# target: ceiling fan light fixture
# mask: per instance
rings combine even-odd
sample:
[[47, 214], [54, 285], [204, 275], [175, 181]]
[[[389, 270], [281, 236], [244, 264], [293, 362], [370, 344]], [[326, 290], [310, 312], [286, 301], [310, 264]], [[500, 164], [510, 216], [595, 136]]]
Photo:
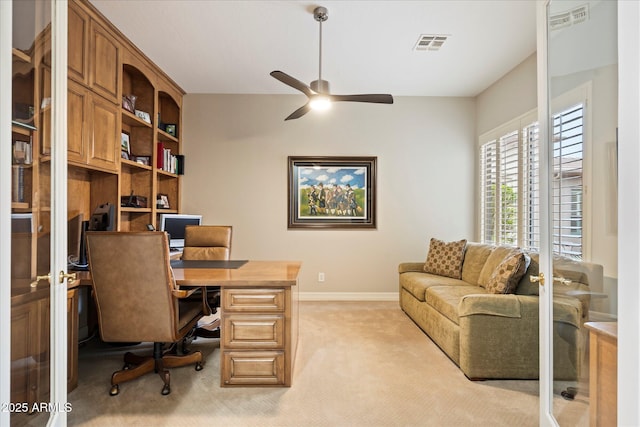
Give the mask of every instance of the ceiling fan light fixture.
[[323, 111], [327, 110], [331, 108], [331, 102], [328, 96], [318, 95], [312, 98], [309, 102], [309, 106], [314, 110], [319, 111]]
[[308, 85], [281, 71], [277, 70], [271, 72], [270, 75], [281, 82], [303, 93], [308, 98], [308, 102], [286, 117], [285, 121], [297, 119], [308, 113], [311, 110], [328, 110], [331, 106], [332, 102], [357, 102], [387, 104], [393, 104], [393, 97], [389, 94], [369, 94], [339, 95], [331, 94], [328, 81], [322, 79], [322, 23], [328, 19], [328, 12], [326, 8], [317, 6], [314, 10], [314, 19], [319, 22], [319, 44], [318, 79], [313, 81]]

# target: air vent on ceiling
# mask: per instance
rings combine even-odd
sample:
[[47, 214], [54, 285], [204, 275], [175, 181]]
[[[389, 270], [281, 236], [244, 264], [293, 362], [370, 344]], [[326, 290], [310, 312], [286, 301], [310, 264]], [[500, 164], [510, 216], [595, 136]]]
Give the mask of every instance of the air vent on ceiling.
[[413, 50], [422, 51], [436, 51], [440, 49], [449, 36], [441, 34], [422, 34], [415, 45]]
[[587, 21], [589, 18], [589, 8], [588, 3], [568, 11], [563, 12], [552, 15], [549, 18], [549, 26], [550, 30], [555, 30], [573, 25]]

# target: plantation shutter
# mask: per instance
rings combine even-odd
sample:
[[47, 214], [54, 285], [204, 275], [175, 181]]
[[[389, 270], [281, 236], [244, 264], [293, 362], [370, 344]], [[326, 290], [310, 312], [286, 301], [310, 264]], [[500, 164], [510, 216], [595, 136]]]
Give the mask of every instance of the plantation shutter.
[[553, 116], [553, 244], [555, 253], [577, 257], [581, 257], [583, 252], [582, 227], [583, 163], [584, 137], [583, 132], [584, 123], [583, 116], [584, 109], [583, 105], [579, 104]]
[[482, 145], [480, 154], [481, 160], [481, 181], [481, 226], [482, 234], [481, 241], [485, 243], [489, 243], [493, 244], [497, 243], [496, 224], [497, 202], [497, 195], [496, 191], [497, 185], [497, 160], [497, 141], [493, 140]]
[[523, 209], [524, 237], [522, 246], [527, 249], [535, 251], [539, 251], [540, 247], [540, 217], [539, 200], [540, 194], [539, 171], [539, 127], [537, 122], [525, 126], [522, 131], [523, 139], [523, 153], [522, 157], [524, 161], [522, 166], [524, 179], [523, 180]]
[[516, 130], [505, 135], [500, 138], [500, 149], [499, 153], [500, 165], [499, 175], [500, 195], [499, 238], [500, 244], [514, 245], [518, 245], [518, 215], [519, 161], [519, 132]]

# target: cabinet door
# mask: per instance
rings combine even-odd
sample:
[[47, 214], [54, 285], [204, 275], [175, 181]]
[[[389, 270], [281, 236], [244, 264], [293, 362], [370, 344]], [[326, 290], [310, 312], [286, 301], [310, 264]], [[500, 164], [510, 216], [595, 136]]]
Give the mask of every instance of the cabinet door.
[[89, 17], [87, 13], [74, 2], [70, 2], [68, 13], [68, 77], [82, 83], [88, 84], [88, 60], [87, 56], [89, 43], [88, 38]]
[[11, 383], [11, 401], [15, 403], [26, 402], [30, 404], [36, 401], [37, 395], [39, 375], [38, 360], [40, 337], [39, 325], [38, 302], [37, 301], [12, 307], [11, 312], [11, 368], [12, 372]]
[[91, 94], [89, 96], [89, 105], [88, 138], [87, 164], [97, 167], [113, 171], [117, 171], [117, 162], [119, 150], [120, 139], [119, 106], [109, 102], [98, 96]]
[[68, 156], [68, 160], [85, 164], [87, 157], [86, 149], [87, 141], [86, 129], [87, 119], [88, 91], [82, 86], [70, 81], [68, 83], [68, 96], [67, 103], [68, 115], [67, 119], [68, 127], [68, 144], [67, 148]]
[[121, 47], [115, 37], [110, 34], [107, 30], [96, 22], [92, 20], [90, 26], [90, 33], [91, 41], [89, 49], [90, 55], [90, 73], [89, 84], [92, 89], [106, 98], [119, 104], [120, 68], [120, 55]]

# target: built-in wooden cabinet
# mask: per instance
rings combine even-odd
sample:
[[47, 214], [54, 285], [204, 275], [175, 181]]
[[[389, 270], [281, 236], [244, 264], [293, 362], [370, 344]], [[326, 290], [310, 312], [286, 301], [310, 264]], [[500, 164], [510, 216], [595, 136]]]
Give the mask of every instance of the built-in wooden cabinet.
[[[68, 218], [81, 214], [86, 221], [100, 204], [111, 203], [116, 207], [117, 230], [146, 230], [147, 223], [157, 226], [158, 213], [180, 211], [180, 177], [176, 170], [163, 170], [158, 161], [158, 143], [166, 146], [174, 156], [180, 154], [181, 111], [183, 91], [94, 8], [88, 0], [69, 0], [68, 5], [68, 83], [67, 96]], [[50, 25], [34, 38], [30, 49], [13, 48], [12, 146], [17, 147], [12, 160], [12, 213], [32, 217], [32, 229], [12, 232], [12, 311], [11, 402], [46, 401], [49, 385], [49, 285], [43, 280], [34, 288], [30, 286], [36, 276], [49, 273], [51, 201], [51, 46]], [[69, 358], [68, 391], [77, 385], [77, 363], [78, 299], [76, 290], [71, 289], [68, 294]], [[148, 121], [122, 107], [122, 94], [136, 94], [136, 109], [148, 113]], [[133, 194], [147, 199], [147, 207], [127, 206], [127, 197]], [[171, 210], [161, 210], [155, 204], [159, 193], [167, 195], [171, 203]], [[130, 144], [126, 159], [122, 154], [122, 134], [128, 135]], [[164, 123], [173, 125], [168, 131]]]

